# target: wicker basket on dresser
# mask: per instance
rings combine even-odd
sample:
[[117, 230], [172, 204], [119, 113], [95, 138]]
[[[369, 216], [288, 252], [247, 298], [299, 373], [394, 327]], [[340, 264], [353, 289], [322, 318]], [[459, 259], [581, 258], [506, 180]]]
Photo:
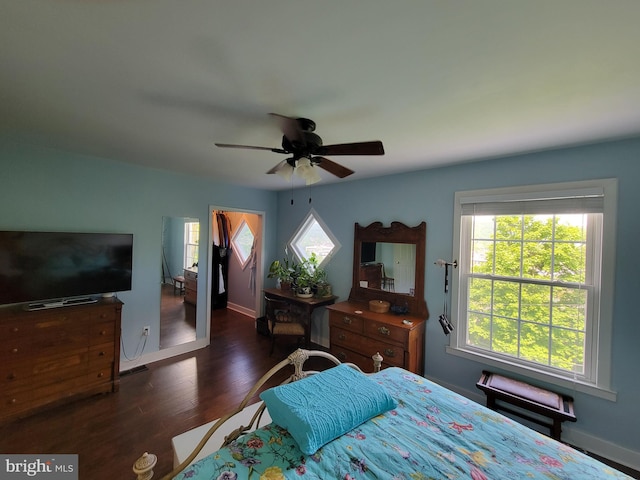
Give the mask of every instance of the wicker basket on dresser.
[[0, 308], [0, 421], [26, 415], [49, 404], [58, 404], [73, 398], [104, 392], [118, 391], [119, 384], [120, 331], [122, 302], [115, 298], [99, 299], [96, 303], [32, 311], [25, 310], [22, 305]]
[[371, 356], [378, 352], [384, 357], [383, 366], [398, 366], [422, 376], [424, 367], [425, 319], [412, 316], [401, 316], [389, 313], [378, 313], [368, 310], [368, 305], [363, 303], [347, 301], [328, 306], [330, 329], [330, 352], [344, 362], [353, 362], [365, 371], [371, 371], [372, 365]]

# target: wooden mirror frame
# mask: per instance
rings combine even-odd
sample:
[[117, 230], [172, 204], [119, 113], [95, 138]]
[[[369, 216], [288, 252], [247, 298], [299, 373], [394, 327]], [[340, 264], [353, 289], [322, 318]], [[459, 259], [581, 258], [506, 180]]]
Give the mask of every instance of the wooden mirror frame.
[[[349, 299], [351, 301], [367, 303], [371, 300], [386, 300], [393, 306], [408, 306], [409, 315], [428, 318], [428, 311], [424, 295], [425, 271], [426, 223], [424, 222], [415, 227], [409, 227], [399, 222], [392, 222], [390, 227], [383, 227], [382, 222], [376, 222], [364, 227], [355, 222], [353, 269], [353, 281]], [[361, 261], [362, 244], [367, 242], [401, 243], [415, 245], [416, 249], [415, 282], [415, 295], [411, 295], [360, 287], [359, 278], [359, 273]]]

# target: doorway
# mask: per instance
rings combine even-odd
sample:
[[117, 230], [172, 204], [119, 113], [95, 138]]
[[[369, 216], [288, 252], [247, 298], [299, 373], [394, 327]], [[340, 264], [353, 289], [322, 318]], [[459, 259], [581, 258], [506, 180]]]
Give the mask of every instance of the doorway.
[[[262, 303], [263, 249], [264, 227], [264, 212], [213, 206], [210, 209], [210, 257], [211, 272], [210, 287], [211, 303], [210, 338], [215, 338], [216, 331], [215, 327], [216, 311], [224, 309], [229, 309], [256, 319], [261, 315]], [[219, 263], [220, 246], [229, 245], [225, 253], [228, 257], [223, 268]], [[221, 223], [226, 224], [228, 228], [226, 244], [218, 228]], [[224, 215], [224, 222], [220, 222], [220, 215]]]

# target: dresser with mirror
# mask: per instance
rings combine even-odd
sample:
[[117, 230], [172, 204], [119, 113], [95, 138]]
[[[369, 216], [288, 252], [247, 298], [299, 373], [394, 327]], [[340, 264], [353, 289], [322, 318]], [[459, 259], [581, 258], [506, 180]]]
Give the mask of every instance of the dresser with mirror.
[[418, 374], [423, 374], [424, 366], [425, 322], [429, 315], [424, 297], [426, 226], [425, 221], [414, 227], [409, 227], [399, 222], [393, 222], [387, 227], [378, 221], [367, 226], [355, 224], [353, 266], [353, 283], [348, 301], [329, 306], [330, 338], [330, 351], [342, 361], [355, 363], [367, 372], [371, 370], [371, 356], [378, 352], [384, 357], [383, 366], [398, 366]]

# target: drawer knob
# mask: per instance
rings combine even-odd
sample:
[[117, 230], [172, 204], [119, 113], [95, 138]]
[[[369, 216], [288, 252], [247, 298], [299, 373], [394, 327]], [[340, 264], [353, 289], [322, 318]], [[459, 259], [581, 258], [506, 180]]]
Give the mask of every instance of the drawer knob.
[[345, 340], [346, 339], [346, 335], [344, 333], [340, 333], [339, 335], [339, 339], [341, 340]]
[[13, 327], [12, 330], [13, 333], [15, 333], [19, 332], [19, 328], [17, 327]]
[[15, 373], [11, 372], [7, 377], [8, 380], [12, 380], [16, 379], [16, 377]]
[[338, 352], [336, 356], [342, 361], [346, 360], [347, 356], [346, 353], [342, 352]]
[[107, 332], [105, 331], [107, 330], [101, 330], [100, 333], [101, 336], [105, 336]]
[[102, 373], [101, 371], [97, 376], [98, 378], [102, 378], [104, 375], [103, 371]]
[[353, 321], [351, 317], [345, 316], [343, 319], [343, 323], [349, 325], [351, 325]]
[[18, 353], [18, 348], [13, 348], [11, 351], [11, 353], [15, 354]]
[[385, 356], [390, 357], [395, 357], [395, 350], [389, 348], [384, 350]]
[[383, 326], [378, 328], [378, 332], [383, 335], [388, 336], [390, 335], [390, 330], [387, 328]]
[[106, 355], [107, 354], [103, 351], [100, 351], [98, 355], [98, 356], [102, 356], [101, 357]]

